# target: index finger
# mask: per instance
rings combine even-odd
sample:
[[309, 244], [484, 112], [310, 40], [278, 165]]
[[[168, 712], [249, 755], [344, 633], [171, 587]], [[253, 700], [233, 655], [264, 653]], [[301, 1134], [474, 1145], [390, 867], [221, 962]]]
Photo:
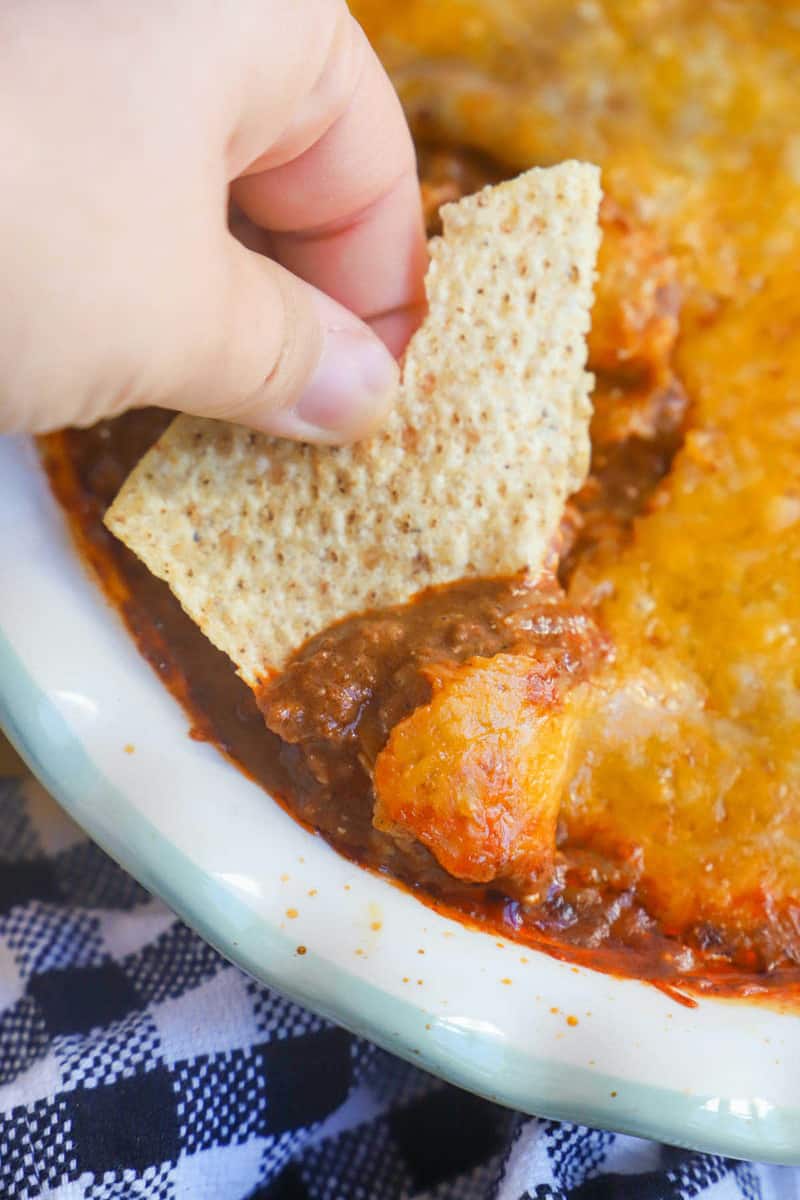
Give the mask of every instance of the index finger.
[[[425, 309], [423, 283], [427, 255], [413, 144], [397, 95], [359, 26], [350, 18], [351, 38], [342, 79], [342, 44], [339, 38], [332, 53], [340, 57], [327, 65], [315, 87], [314, 120], [318, 135], [300, 154], [279, 165], [271, 165], [269, 152], [262, 159], [266, 168], [239, 178], [233, 186], [234, 199], [250, 220], [269, 231], [273, 255], [288, 269], [323, 290], [371, 324], [394, 353], [401, 352]], [[326, 87], [325, 71], [339, 77], [335, 87]]]

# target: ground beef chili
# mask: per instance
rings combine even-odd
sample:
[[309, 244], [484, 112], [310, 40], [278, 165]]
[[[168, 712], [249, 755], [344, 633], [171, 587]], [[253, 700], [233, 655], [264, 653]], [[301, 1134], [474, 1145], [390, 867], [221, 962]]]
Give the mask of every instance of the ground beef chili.
[[[71, 430], [42, 440], [42, 454], [56, 494], [69, 515], [77, 540], [149, 662], [191, 716], [193, 737], [211, 741], [300, 820], [353, 860], [393, 878], [431, 904], [477, 925], [593, 967], [652, 980], [663, 987], [751, 993], [780, 985], [795, 986], [800, 974], [800, 936], [785, 923], [722, 928], [704, 919], [681, 930], [665, 928], [649, 911], [640, 855], [623, 840], [602, 843], [559, 823], [556, 864], [545, 889], [529, 893], [509, 885], [465, 883], [447, 874], [420, 842], [392, 837], [374, 828], [371, 768], [391, 729], [431, 695], [424, 667], [432, 661], [455, 663], [508, 651], [532, 654], [569, 685], [587, 677], [613, 650], [588, 610], [568, 602], [562, 589], [600, 547], [623, 545], [682, 442], [688, 400], [671, 361], [680, 299], [670, 261], [656, 241], [613, 206], [605, 205], [602, 221], [612, 255], [625, 266], [604, 294], [601, 286], [589, 358], [597, 377], [591, 475], [564, 515], [557, 577], [533, 587], [517, 579], [477, 581], [434, 590], [406, 607], [352, 617], [311, 640], [257, 699], [236, 676], [233, 666], [187, 618], [169, 591], [105, 530], [101, 517], [130, 470], [171, 419], [156, 409], [134, 412], [84, 431]], [[500, 174], [486, 159], [435, 148], [422, 155], [431, 230], [439, 204]]]
[[519, 579], [472, 581], [435, 589], [419, 596], [414, 604], [361, 615], [346, 620], [310, 640], [261, 694], [258, 700], [268, 727], [286, 743], [302, 746], [309, 768], [323, 785], [349, 785], [353, 772], [369, 773], [393, 726], [430, 699], [431, 689], [424, 670], [429, 664], [460, 664], [476, 656], [490, 656], [504, 652], [529, 655], [553, 667], [559, 676], [574, 680], [585, 677], [606, 645], [590, 614], [570, 608], [554, 579], [531, 584]]

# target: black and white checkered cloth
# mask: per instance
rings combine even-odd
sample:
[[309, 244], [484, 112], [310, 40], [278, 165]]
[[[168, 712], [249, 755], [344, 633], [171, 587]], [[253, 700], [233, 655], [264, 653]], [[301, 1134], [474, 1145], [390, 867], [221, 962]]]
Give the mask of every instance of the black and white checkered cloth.
[[225, 961], [85, 838], [33, 780], [0, 779], [0, 1199], [5, 1200], [172, 1200], [257, 1200], [676, 1200], [789, 1200], [800, 1195], [800, 1173], [671, 1149], [657, 1144], [571, 1125], [532, 1120], [459, 1091], [361, 1041], [258, 985]]

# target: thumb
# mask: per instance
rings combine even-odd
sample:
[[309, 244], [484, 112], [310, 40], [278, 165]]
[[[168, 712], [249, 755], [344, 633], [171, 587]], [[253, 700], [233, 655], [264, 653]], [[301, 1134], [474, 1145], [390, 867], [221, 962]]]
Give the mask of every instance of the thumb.
[[228, 244], [229, 258], [223, 312], [215, 314], [215, 328], [203, 338], [203, 384], [187, 386], [174, 405], [191, 414], [234, 421], [266, 433], [297, 440], [337, 444], [353, 441], [371, 432], [387, 414], [397, 391], [399, 372], [394, 358], [370, 328], [346, 308], [270, 259], [250, 251], [232, 238]]

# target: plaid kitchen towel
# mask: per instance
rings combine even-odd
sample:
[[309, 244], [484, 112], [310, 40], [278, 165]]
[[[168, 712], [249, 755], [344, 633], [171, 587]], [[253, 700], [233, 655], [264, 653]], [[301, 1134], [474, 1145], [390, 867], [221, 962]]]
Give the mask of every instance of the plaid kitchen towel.
[[469, 1095], [389, 1056], [258, 985], [224, 960], [84, 837], [33, 780], [0, 777], [0, 1197], [4, 1200], [172, 1200], [257, 1200], [679, 1200], [789, 1200], [800, 1195], [798, 1171], [736, 1162], [572, 1125], [530, 1119]]

